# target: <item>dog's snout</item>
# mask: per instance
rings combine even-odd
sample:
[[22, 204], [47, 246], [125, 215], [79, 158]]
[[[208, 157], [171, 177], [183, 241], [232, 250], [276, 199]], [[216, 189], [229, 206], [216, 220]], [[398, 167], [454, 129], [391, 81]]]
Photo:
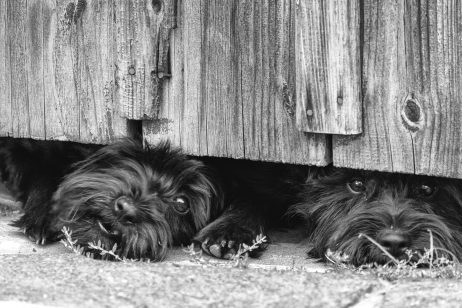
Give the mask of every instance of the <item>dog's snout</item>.
[[119, 214], [121, 216], [128, 218], [134, 218], [136, 215], [136, 209], [133, 201], [130, 197], [123, 196], [116, 199], [114, 204], [114, 208], [115, 212]]
[[409, 246], [409, 241], [406, 236], [398, 232], [396, 232], [392, 230], [391, 230], [382, 234], [379, 238], [379, 243], [391, 253], [394, 255], [399, 255], [403, 253], [405, 249]]

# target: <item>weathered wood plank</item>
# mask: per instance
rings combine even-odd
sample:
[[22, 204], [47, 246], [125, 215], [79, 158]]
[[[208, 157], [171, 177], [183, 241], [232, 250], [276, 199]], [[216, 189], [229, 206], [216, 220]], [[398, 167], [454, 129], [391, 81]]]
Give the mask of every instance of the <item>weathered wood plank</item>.
[[202, 104], [200, 112], [206, 134], [207, 146], [207, 154], [211, 155], [242, 158], [246, 157], [243, 133], [243, 103], [239, 94], [241, 82], [240, 77], [246, 73], [240, 70], [239, 63], [240, 52], [239, 47], [238, 31], [236, 22], [237, 18], [238, 1], [228, 1], [220, 2], [210, 1], [203, 1], [202, 15], [203, 31], [201, 56], [204, 60], [201, 68]]
[[310, 132], [348, 135], [362, 133], [361, 88], [360, 20], [360, 0], [335, 0], [329, 1], [317, 0], [315, 1], [297, 1], [296, 16], [296, 44], [297, 108], [296, 116], [298, 127], [302, 130]]
[[26, 59], [25, 55], [29, 52], [26, 45], [25, 35], [27, 24], [27, 9], [26, 5], [27, 1], [23, 0], [17, 1], [8, 1], [8, 17], [7, 40], [9, 40], [10, 48], [9, 53], [11, 86], [10, 90], [11, 96], [10, 95], [12, 110], [12, 122], [13, 136], [18, 137], [31, 137], [28, 89], [28, 76], [26, 68]]
[[115, 65], [116, 48], [115, 37], [115, 9], [113, 1], [85, 0], [65, 1], [43, 0], [13, 1], [2, 1], [0, 36], [3, 35], [0, 66], [5, 69], [0, 80], [0, 86], [2, 98], [1, 134], [17, 137], [31, 137], [41, 139], [56, 139], [98, 143], [105, 143], [127, 134], [127, 121], [119, 116], [117, 108]]
[[[61, 69], [55, 69], [56, 65], [72, 65], [69, 54], [62, 50], [54, 51], [55, 42], [59, 40], [59, 30], [64, 26], [58, 24], [58, 15], [56, 12], [57, 8], [55, 0], [43, 0], [42, 5], [43, 31], [43, 63], [44, 67], [42, 80], [44, 85], [45, 135], [45, 139], [68, 140], [73, 140], [78, 141], [78, 116], [76, 100], [66, 100], [67, 111], [60, 106], [59, 99], [63, 93], [73, 94], [72, 89], [61, 89], [56, 86], [56, 81], [63, 77], [69, 78], [73, 75], [65, 75], [65, 71], [59, 76], [55, 76], [55, 73], [60, 73]], [[58, 55], [66, 55], [66, 59], [59, 59]], [[71, 125], [76, 125], [73, 131]], [[73, 79], [66, 79], [70, 83]], [[71, 119], [70, 123], [67, 119]]]
[[[47, 45], [49, 47], [47, 55], [51, 57], [51, 78], [52, 83], [51, 87], [47, 91], [47, 98], [55, 98], [51, 101], [47, 101], [46, 105], [47, 115], [49, 110], [54, 110], [53, 115], [57, 118], [49, 118], [47, 122], [47, 136], [51, 139], [80, 141], [80, 101], [78, 88], [77, 84], [78, 78], [76, 63], [76, 58], [82, 53], [75, 49], [77, 37], [77, 33], [74, 22], [75, 3], [61, 0], [48, 4], [53, 5], [51, 13], [54, 15], [52, 21], [48, 26], [50, 27]], [[50, 95], [52, 90], [53, 96]]]
[[462, 177], [462, 168], [460, 150], [462, 146], [461, 129], [462, 100], [461, 85], [462, 69], [460, 63], [462, 56], [462, 10], [458, 1], [405, 1], [389, 0], [364, 3], [364, 56], [363, 77], [365, 121], [363, 136], [354, 137], [334, 136], [334, 163], [339, 166], [455, 177]]
[[46, 138], [46, 132], [45, 134], [46, 124], [45, 108], [44, 85], [45, 81], [43, 77], [44, 71], [44, 48], [43, 25], [44, 21], [43, 10], [43, 6], [47, 4], [41, 0], [27, 0], [26, 15], [25, 40], [26, 47], [24, 55], [26, 61], [27, 83], [28, 88], [24, 89], [27, 93], [28, 104], [30, 116], [29, 115], [30, 127], [30, 137], [35, 138]]
[[115, 5], [114, 1], [99, 1], [93, 0], [88, 2], [80, 18], [75, 22], [77, 39], [75, 49], [82, 54], [75, 59], [77, 74], [77, 85], [79, 94], [80, 114], [80, 139], [85, 142], [100, 143], [107, 143], [126, 133], [126, 120], [122, 119], [117, 108], [117, 101], [114, 96], [116, 89], [115, 79], [116, 61], [115, 25], [114, 23]]
[[158, 120], [142, 124], [147, 142], [155, 142], [160, 139], [167, 138], [180, 145], [189, 153], [199, 155], [223, 156], [263, 160], [322, 165], [330, 162], [328, 137], [324, 135], [312, 135], [296, 131], [294, 94], [295, 90], [294, 30], [295, 22], [292, 1], [275, 2], [271, 1], [228, 1], [219, 5], [211, 0], [196, 1], [178, 1], [178, 27], [174, 32], [172, 42], [172, 78], [166, 84]]
[[12, 123], [11, 116], [12, 112], [11, 99], [11, 82], [10, 59], [9, 53], [10, 51], [10, 43], [8, 33], [8, 3], [5, 1], [0, 1], [0, 136], [9, 136], [13, 134], [12, 129]]
[[[52, 119], [53, 126], [58, 124], [59, 128], [51, 128], [52, 133], [62, 131], [62, 135], [57, 138], [94, 143], [106, 143], [126, 134], [127, 129], [125, 120], [118, 115], [115, 93], [116, 92], [115, 75], [115, 31], [114, 18], [115, 10], [113, 1], [100, 1], [96, 0], [86, 1], [81, 0], [73, 2], [59, 0], [53, 12], [57, 15], [53, 20], [56, 24], [51, 23], [50, 47], [53, 60], [54, 85], [56, 96], [55, 105], [48, 108], [55, 108], [58, 119]], [[51, 139], [54, 135], [49, 134]]]
[[168, 64], [169, 35], [176, 22], [175, 16], [174, 1], [158, 1], [136, 0], [130, 1], [116, 0], [117, 48], [117, 58], [119, 85], [120, 110], [122, 115], [131, 119], [148, 119], [157, 118], [159, 112], [161, 84], [163, 79], [170, 74]]
[[[166, 79], [163, 84], [163, 89], [161, 99], [161, 103], [159, 107], [159, 118], [151, 121], [142, 121], [143, 131], [150, 143], [156, 143], [162, 140], [169, 139], [174, 144], [182, 146], [182, 130], [183, 125], [181, 120], [184, 116], [184, 109], [181, 103], [167, 103], [170, 102], [182, 102], [184, 99], [184, 91], [175, 91], [175, 89], [180, 89], [184, 88], [184, 57], [185, 57], [183, 45], [184, 20], [183, 18], [185, 5], [182, 4], [182, 0], [178, 0], [177, 11], [177, 29], [171, 32], [170, 45], [170, 58], [172, 78]], [[185, 133], [192, 132], [194, 135], [194, 131], [191, 126], [191, 130], [185, 130]], [[184, 138], [190, 140], [194, 138]], [[188, 106], [193, 105], [189, 102]], [[174, 122], [173, 119], [179, 119]]]

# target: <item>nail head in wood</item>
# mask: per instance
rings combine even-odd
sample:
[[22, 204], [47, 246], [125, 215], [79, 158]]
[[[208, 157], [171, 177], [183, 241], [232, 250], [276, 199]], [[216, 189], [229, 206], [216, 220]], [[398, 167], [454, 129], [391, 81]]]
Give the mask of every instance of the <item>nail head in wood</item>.
[[128, 73], [131, 75], [135, 75], [136, 73], [136, 71], [134, 67], [132, 66], [131, 65], [128, 69]]
[[312, 117], [313, 115], [313, 110], [309, 109], [306, 111], [306, 113], [308, 117]]

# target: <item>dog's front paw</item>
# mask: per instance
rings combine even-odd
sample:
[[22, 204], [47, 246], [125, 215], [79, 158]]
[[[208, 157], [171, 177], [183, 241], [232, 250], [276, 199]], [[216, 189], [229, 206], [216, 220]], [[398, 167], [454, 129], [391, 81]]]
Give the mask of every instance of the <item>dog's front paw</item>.
[[52, 232], [50, 232], [49, 223], [48, 219], [44, 217], [30, 217], [30, 215], [23, 215], [22, 217], [12, 223], [12, 225], [21, 229], [26, 236], [32, 241], [39, 245], [43, 245], [56, 240], [56, 235]]
[[226, 259], [232, 259], [238, 252], [243, 253], [247, 253], [251, 257], [258, 257], [267, 246], [266, 240], [255, 241], [263, 234], [263, 228], [258, 225], [249, 226], [244, 224], [240, 224], [234, 221], [228, 222], [224, 219], [220, 219], [212, 223], [200, 231], [198, 235], [195, 237], [195, 241], [199, 242], [203, 251], [208, 254], [217, 258]]

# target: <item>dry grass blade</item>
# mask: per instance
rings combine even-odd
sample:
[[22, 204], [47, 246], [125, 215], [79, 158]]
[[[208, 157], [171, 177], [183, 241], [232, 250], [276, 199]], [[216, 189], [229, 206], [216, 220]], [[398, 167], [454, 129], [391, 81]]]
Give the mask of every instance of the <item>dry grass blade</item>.
[[430, 270], [432, 270], [433, 264], [433, 258], [434, 248], [433, 237], [432, 233], [430, 229], [427, 229], [428, 233], [429, 231], [430, 239], [430, 249], [429, 253], [430, 253], [429, 257], [430, 259], [429, 266]]

